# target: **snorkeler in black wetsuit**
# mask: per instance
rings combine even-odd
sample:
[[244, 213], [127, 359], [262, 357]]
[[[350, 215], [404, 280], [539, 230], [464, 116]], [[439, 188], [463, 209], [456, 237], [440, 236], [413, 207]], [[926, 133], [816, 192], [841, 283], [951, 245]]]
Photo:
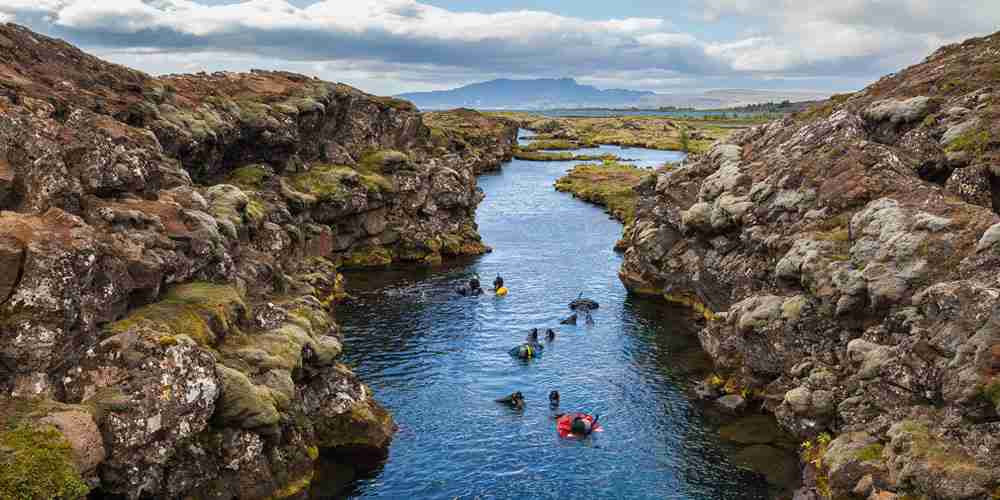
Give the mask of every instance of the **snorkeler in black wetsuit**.
[[531, 343], [538, 343], [538, 339], [539, 335], [538, 330], [537, 328], [533, 328], [529, 334], [526, 339], [526, 342]]
[[541, 344], [528, 342], [521, 345], [510, 350], [509, 353], [512, 357], [518, 358], [524, 360], [528, 360], [538, 356], [544, 348]]
[[466, 296], [478, 296], [484, 293], [481, 287], [478, 277], [472, 277], [467, 284], [467, 285], [459, 287], [456, 291], [461, 295]]
[[519, 390], [506, 397], [496, 400], [496, 402], [505, 404], [513, 409], [520, 410], [524, 409], [525, 403], [522, 393]]

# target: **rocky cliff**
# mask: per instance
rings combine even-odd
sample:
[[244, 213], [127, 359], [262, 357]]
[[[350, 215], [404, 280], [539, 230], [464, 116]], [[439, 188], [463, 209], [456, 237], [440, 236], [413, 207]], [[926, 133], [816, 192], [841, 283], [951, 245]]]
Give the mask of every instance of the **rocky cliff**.
[[794, 117], [741, 132], [684, 167], [669, 169], [641, 185], [637, 219], [624, 236], [627, 248], [620, 276], [632, 292], [657, 295], [694, 307], [706, 321], [699, 339], [733, 386], [743, 387], [805, 441], [807, 489], [800, 491], [800, 498], [997, 498], [1000, 492], [1000, 266], [1000, 34], [942, 48], [922, 63], [881, 80], [862, 91], [836, 97]]
[[134, 498], [240, 498], [295, 497], [307, 490], [319, 454], [343, 454], [360, 463], [384, 453], [394, 429], [391, 417], [373, 400], [371, 391], [337, 360], [342, 347], [329, 309], [345, 294], [338, 267], [375, 265], [398, 261], [434, 263], [445, 257], [485, 252], [473, 218], [482, 196], [474, 176], [510, 157], [517, 127], [476, 115], [485, 133], [430, 126], [409, 103], [294, 74], [267, 72], [178, 75], [157, 78], [101, 61], [65, 44], [11, 24], [0, 26], [0, 390], [0, 498], [76, 498], [88, 491]]

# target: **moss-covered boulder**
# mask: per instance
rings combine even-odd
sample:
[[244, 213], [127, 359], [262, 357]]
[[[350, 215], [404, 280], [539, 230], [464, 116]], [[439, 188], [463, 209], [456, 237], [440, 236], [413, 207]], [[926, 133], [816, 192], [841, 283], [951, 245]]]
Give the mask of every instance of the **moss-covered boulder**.
[[90, 489], [82, 479], [73, 459], [73, 449], [62, 433], [52, 426], [35, 426], [24, 424], [11, 429], [0, 431], [0, 497], [13, 500], [58, 499], [74, 500], [84, 498]]
[[317, 442], [322, 449], [376, 459], [385, 455], [396, 428], [391, 415], [373, 399], [370, 389], [358, 380], [356, 376], [343, 365], [337, 365], [334, 370], [322, 377], [312, 380], [302, 391], [303, 407], [314, 423]]
[[159, 332], [158, 341], [165, 345], [172, 345], [178, 342], [177, 336], [187, 336], [200, 345], [212, 346], [222, 341], [226, 336], [239, 330], [239, 325], [247, 320], [250, 312], [240, 293], [231, 286], [206, 283], [189, 283], [170, 288], [160, 301], [135, 310], [125, 318], [106, 327], [105, 331], [108, 336], [128, 331], [143, 324], [150, 328]]
[[227, 424], [249, 429], [273, 426], [279, 422], [280, 418], [275, 398], [267, 387], [259, 387], [252, 383], [246, 375], [239, 371], [220, 364], [215, 367], [220, 383], [220, 395], [214, 419], [223, 424]]

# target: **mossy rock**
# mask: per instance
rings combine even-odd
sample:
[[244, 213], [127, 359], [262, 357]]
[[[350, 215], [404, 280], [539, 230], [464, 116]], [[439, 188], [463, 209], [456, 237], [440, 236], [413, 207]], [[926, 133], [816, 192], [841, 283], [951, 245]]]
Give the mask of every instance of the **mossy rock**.
[[387, 411], [373, 401], [356, 404], [343, 414], [330, 418], [319, 418], [314, 421], [318, 441], [321, 448], [327, 449], [366, 450], [377, 452], [387, 447], [395, 430], [395, 425], [391, 416]]
[[417, 107], [409, 101], [391, 97], [383, 97], [379, 96], [374, 98], [379, 102], [388, 107], [400, 111], [417, 111]]
[[277, 409], [278, 405], [270, 389], [256, 385], [241, 371], [218, 364], [216, 370], [220, 383], [220, 396], [217, 403], [214, 418], [227, 425], [235, 425], [247, 429], [256, 429], [276, 425], [280, 420], [280, 414]]
[[25, 424], [0, 432], [0, 498], [14, 500], [60, 499], [76, 499], [85, 497], [89, 492], [89, 488], [82, 479], [73, 462], [72, 449], [69, 443], [59, 431], [49, 426], [34, 427]]
[[996, 409], [996, 411], [1000, 412], [1000, 379], [995, 379], [979, 387], [981, 397], [992, 404]]
[[340, 202], [345, 200], [350, 196], [352, 187], [359, 186], [370, 192], [394, 192], [393, 182], [380, 174], [371, 172], [360, 172], [353, 167], [338, 165], [314, 165], [311, 170], [294, 176], [290, 179], [291, 187], [301, 193], [313, 196], [320, 201]]
[[309, 470], [306, 474], [289, 482], [273, 493], [268, 500], [282, 500], [290, 498], [298, 498], [308, 490], [311, 486], [314, 474], [314, 470]]
[[249, 372], [260, 372], [274, 369], [285, 370], [291, 372], [302, 368], [302, 349], [308, 345], [314, 354], [313, 363], [320, 366], [329, 366], [341, 354], [342, 346], [336, 338], [320, 334], [315, 334], [301, 323], [290, 322], [272, 330], [252, 335], [244, 335], [233, 339], [222, 346], [221, 351], [227, 365]]
[[274, 173], [269, 168], [263, 165], [248, 165], [237, 169], [232, 172], [229, 177], [228, 182], [243, 189], [254, 190], [259, 190], [262, 186], [265, 180]]
[[404, 153], [394, 150], [382, 150], [364, 155], [356, 168], [360, 172], [371, 174], [382, 174], [394, 172], [404, 165], [409, 162], [409, 157]]
[[363, 247], [351, 251], [343, 260], [342, 265], [348, 268], [358, 268], [384, 266], [392, 263], [392, 252], [383, 247]]
[[213, 346], [223, 337], [237, 331], [239, 322], [248, 315], [248, 309], [239, 292], [231, 286], [197, 282], [171, 287], [161, 301], [142, 307], [130, 313], [126, 318], [108, 325], [105, 330], [106, 334], [113, 335], [127, 331], [139, 325], [152, 324], [164, 333], [161, 342], [169, 343], [171, 337], [186, 336], [203, 346]]

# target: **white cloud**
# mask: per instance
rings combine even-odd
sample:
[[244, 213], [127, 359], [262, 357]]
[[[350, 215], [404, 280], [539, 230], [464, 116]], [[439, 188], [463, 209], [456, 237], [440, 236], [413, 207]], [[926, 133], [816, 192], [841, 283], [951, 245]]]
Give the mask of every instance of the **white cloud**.
[[[598, 84], [659, 88], [700, 80], [771, 81], [781, 78], [873, 78], [916, 61], [941, 44], [992, 31], [1000, 24], [1000, 0], [732, 0], [704, 0], [705, 18], [715, 20], [740, 15], [741, 32], [710, 41], [655, 17], [591, 20], [535, 10], [516, 10], [492, 13], [456, 12], [412, 0], [319, 0], [306, 7], [297, 7], [284, 0], [244, 0], [224, 5], [206, 5], [195, 0], [0, 0], [0, 15], [56, 35], [153, 72], [160, 68], [186, 69], [201, 61], [206, 69], [244, 65], [309, 68], [329, 79], [337, 71], [379, 86], [410, 85], [414, 88], [445, 86], [491, 75], [530, 76], [578, 76]], [[139, 58], [127, 51], [136, 47], [158, 49], [156, 57]], [[379, 78], [377, 70], [393, 76], [394, 85]]]

